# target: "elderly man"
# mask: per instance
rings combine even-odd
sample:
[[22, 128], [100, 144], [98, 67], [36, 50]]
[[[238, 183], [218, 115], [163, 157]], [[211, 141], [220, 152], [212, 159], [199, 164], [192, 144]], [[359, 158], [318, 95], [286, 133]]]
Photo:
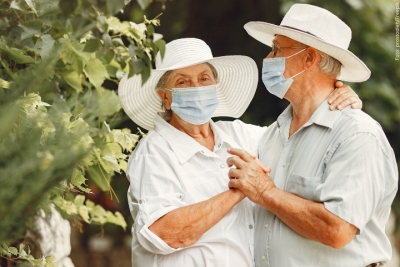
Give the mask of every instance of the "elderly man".
[[267, 130], [259, 145], [259, 159], [273, 170], [269, 174], [262, 171], [251, 155], [241, 149], [230, 149], [230, 153], [237, 156], [227, 159], [228, 164], [237, 166], [229, 171], [229, 187], [240, 189], [251, 200], [259, 205], [256, 212], [255, 243], [255, 266], [288, 267], [294, 266], [320, 267], [337, 266], [343, 267], [380, 266], [391, 259], [391, 245], [384, 231], [398, 184], [398, 172], [395, 156], [380, 125], [363, 111], [347, 108], [342, 110], [330, 111], [326, 100], [333, 91], [336, 78], [347, 81], [360, 82], [369, 79], [370, 72], [363, 62], [347, 49], [351, 38], [351, 30], [344, 22], [327, 10], [311, 5], [295, 4], [289, 10], [279, 26], [261, 22], [251, 22], [245, 25], [247, 32], [257, 40], [272, 47], [272, 51], [264, 61], [262, 78], [268, 90], [276, 96], [289, 100], [290, 105]]

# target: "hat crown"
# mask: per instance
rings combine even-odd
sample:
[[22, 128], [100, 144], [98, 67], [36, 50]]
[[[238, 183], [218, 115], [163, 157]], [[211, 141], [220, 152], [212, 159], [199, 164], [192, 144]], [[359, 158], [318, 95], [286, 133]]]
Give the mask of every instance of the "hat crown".
[[293, 4], [284, 17], [280, 25], [286, 27], [301, 31], [315, 36], [326, 42], [347, 50], [350, 43], [352, 34], [350, 28], [339, 18], [328, 10], [316, 6], [305, 4]]
[[184, 66], [196, 65], [197, 64], [214, 58], [213, 57], [210, 47], [203, 41], [199, 39], [193, 38], [183, 38], [181, 39], [177, 39], [166, 44], [164, 58], [161, 58], [160, 53], [157, 53], [155, 64], [157, 70], [167, 70], [178, 69]]

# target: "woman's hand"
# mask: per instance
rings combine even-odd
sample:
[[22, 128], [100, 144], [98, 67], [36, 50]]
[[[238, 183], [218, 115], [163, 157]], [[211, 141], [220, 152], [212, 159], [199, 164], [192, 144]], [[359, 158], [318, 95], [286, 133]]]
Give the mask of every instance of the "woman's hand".
[[340, 110], [346, 108], [344, 107], [350, 106], [355, 109], [361, 109], [362, 107], [362, 102], [358, 96], [352, 89], [352, 88], [347, 85], [343, 84], [341, 81], [337, 81], [335, 84], [336, 89], [332, 92], [328, 99], [328, 103], [330, 104], [330, 109], [332, 110], [336, 109]]

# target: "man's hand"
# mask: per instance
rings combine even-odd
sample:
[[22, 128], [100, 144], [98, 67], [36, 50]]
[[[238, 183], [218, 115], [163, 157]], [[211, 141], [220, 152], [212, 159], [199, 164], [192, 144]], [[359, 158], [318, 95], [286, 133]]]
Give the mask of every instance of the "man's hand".
[[332, 110], [336, 109], [340, 110], [348, 106], [350, 106], [355, 109], [361, 109], [362, 107], [362, 102], [359, 98], [357, 94], [347, 85], [344, 85], [341, 81], [337, 81], [335, 84], [336, 89], [335, 89], [329, 97], [328, 102], [330, 105], [330, 109]]
[[237, 168], [231, 168], [228, 173], [230, 180], [229, 185], [228, 183], [229, 188], [236, 188], [240, 190], [252, 201], [256, 203], [260, 202], [263, 192], [270, 189], [275, 188], [274, 182], [270, 179], [269, 174], [270, 169], [262, 165], [262, 164], [259, 160], [257, 161], [252, 155], [245, 151], [241, 149], [232, 148], [227, 151], [234, 156], [227, 159], [228, 166], [234, 166]]

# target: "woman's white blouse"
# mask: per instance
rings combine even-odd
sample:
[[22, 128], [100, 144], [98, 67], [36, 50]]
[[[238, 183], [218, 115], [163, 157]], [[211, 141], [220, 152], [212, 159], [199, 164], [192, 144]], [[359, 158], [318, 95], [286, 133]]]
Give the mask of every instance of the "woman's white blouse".
[[[227, 148], [240, 146], [256, 156], [258, 141], [266, 129], [259, 127], [245, 124], [239, 121], [211, 123], [215, 138], [214, 152], [209, 150], [184, 133], [171, 126], [161, 118], [157, 116], [155, 120], [155, 128], [148, 133], [140, 142], [130, 157], [127, 170], [127, 175], [130, 181], [130, 187], [128, 191], [128, 198], [130, 209], [134, 222], [132, 229], [132, 266], [144, 267], [157, 266], [163, 267], [198, 266], [239, 267], [254, 266], [253, 255], [254, 224], [253, 205], [247, 198], [238, 204], [218, 223], [208, 231], [195, 243], [188, 247], [175, 249], [170, 247], [161, 239], [148, 229], [156, 220], [172, 210], [208, 199], [228, 189], [228, 168], [225, 160], [231, 155], [227, 153]], [[239, 142], [234, 142], [232, 136]]]

